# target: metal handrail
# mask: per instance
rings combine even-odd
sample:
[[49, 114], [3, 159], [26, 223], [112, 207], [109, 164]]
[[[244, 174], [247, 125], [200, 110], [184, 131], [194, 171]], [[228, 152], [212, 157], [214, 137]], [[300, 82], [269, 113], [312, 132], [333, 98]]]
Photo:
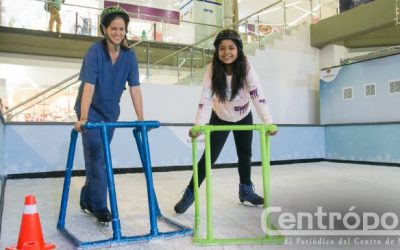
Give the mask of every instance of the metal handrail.
[[209, 24], [197, 22], [190, 21], [184, 20], [180, 20], [180, 22], [192, 24], [199, 25], [207, 26], [211, 27], [222, 28], [222, 26]]
[[54, 89], [79, 76], [79, 73], [77, 73], [73, 75], [52, 86], [28, 99], [7, 110], [4, 114], [10, 113], [12, 111], [20, 107], [33, 100]]
[[[143, 40], [139, 40], [141, 41], [138, 41], [128, 46], [129, 49], [130, 47], [130, 49], [146, 41]], [[147, 40], [146, 42], [148, 42]]]
[[29, 109], [43, 101], [46, 100], [51, 97], [57, 94], [71, 86], [80, 81], [78, 80], [75, 81], [69, 84], [58, 90], [50, 95], [45, 97], [45, 98], [36, 102], [14, 114], [13, 113], [11, 117], [10, 118], [10, 119], [15, 116], [19, 114], [20, 113], [24, 112], [24, 111]]

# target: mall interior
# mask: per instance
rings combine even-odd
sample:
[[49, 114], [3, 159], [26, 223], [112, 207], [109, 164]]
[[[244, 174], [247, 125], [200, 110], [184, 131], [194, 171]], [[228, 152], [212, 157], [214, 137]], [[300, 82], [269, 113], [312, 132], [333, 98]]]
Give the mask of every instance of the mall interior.
[[[400, 235], [399, 215], [400, 139], [400, 91], [400, 0], [394, 0], [69, 0], [61, 1], [61, 32], [49, 29], [50, 13], [44, 9], [47, 0], [0, 0], [0, 248], [13, 249], [46, 249], [42, 247], [20, 245], [23, 220], [27, 207], [25, 196], [35, 196], [44, 240], [60, 249], [328, 249], [398, 249]], [[93, 43], [103, 38], [99, 30], [99, 20], [102, 10], [110, 6], [121, 6], [131, 17], [127, 33], [130, 49], [134, 51], [138, 60], [145, 121], [158, 126], [150, 129], [142, 126], [146, 140], [139, 140], [132, 127], [117, 127], [110, 148], [109, 156], [113, 188], [109, 190], [109, 203], [114, 216], [111, 225], [102, 225], [79, 209], [79, 192], [85, 180], [85, 164], [81, 139], [72, 126], [77, 119], [74, 107], [80, 83], [79, 73], [85, 53]], [[198, 191], [199, 199], [185, 214], [176, 214], [173, 207], [183, 194], [198, 157], [209, 147], [206, 136], [199, 136], [196, 148], [188, 134], [193, 125], [207, 66], [213, 59], [215, 34], [224, 29], [233, 29], [239, 32], [244, 45], [243, 50], [260, 79], [278, 134], [264, 137], [263, 130], [253, 131], [252, 178], [256, 192], [264, 195], [264, 208], [239, 203], [237, 163], [234, 138], [230, 135], [210, 174]], [[118, 122], [138, 125], [128, 91], [124, 91], [120, 102], [121, 112]], [[321, 210], [328, 214], [322, 224], [315, 215]], [[366, 214], [382, 219], [370, 226]], [[304, 224], [297, 216], [309, 214], [312, 220]], [[254, 124], [263, 123], [253, 110]], [[267, 208], [276, 209], [266, 217]], [[354, 216], [350, 222], [344, 219], [349, 215]], [[328, 222], [329, 230], [320, 226]]]

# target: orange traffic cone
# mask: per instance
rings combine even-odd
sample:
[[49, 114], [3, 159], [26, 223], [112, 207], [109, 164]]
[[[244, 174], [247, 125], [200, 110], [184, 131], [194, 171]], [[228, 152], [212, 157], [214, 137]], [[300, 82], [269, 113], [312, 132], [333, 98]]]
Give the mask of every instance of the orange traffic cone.
[[38, 242], [25, 242], [22, 247], [22, 250], [41, 250]]
[[43, 236], [40, 221], [39, 215], [37, 211], [36, 204], [35, 196], [31, 195], [25, 196], [24, 212], [22, 217], [18, 242], [17, 246], [7, 247], [6, 250], [22, 250], [26, 249], [26, 250], [30, 249], [35, 250], [46, 250], [55, 249], [55, 244], [45, 244]]

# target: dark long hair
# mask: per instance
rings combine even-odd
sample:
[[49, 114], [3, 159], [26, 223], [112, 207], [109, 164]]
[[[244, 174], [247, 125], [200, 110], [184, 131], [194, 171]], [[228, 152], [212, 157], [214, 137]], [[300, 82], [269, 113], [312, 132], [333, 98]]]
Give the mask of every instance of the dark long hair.
[[[120, 17], [124, 20], [126, 33], [128, 32], [128, 30], [129, 18], [128, 21], [127, 21], [124, 15], [117, 13], [113, 14], [111, 14], [105, 17], [102, 24], [101, 24], [104, 28], [105, 29], [110, 25], [112, 21], [118, 17]], [[125, 33], [125, 37], [120, 46], [122, 49], [126, 51], [129, 50], [129, 44]], [[105, 37], [103, 40], [103, 44], [107, 49], [107, 44], [106, 39]], [[101, 29], [102, 34], [104, 35], [103, 29]]]
[[236, 60], [232, 64], [232, 92], [230, 97], [226, 94], [227, 86], [225, 70], [225, 65], [219, 60], [218, 51], [219, 45], [221, 41], [218, 43], [214, 52], [212, 64], [212, 91], [222, 103], [228, 100], [231, 101], [235, 98], [241, 88], [242, 89], [244, 86], [244, 82], [246, 78], [247, 74], [248, 65], [247, 64], [247, 59], [239, 45], [237, 41], [231, 40], [235, 43], [238, 50], [238, 56]]

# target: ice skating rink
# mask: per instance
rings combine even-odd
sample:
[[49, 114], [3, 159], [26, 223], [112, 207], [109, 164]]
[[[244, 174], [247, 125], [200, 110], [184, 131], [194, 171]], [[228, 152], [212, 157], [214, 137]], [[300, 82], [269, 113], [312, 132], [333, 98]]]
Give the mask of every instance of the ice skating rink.
[[[271, 166], [270, 206], [279, 207], [285, 212], [291, 213], [306, 212], [315, 213], [319, 207], [325, 212], [337, 212], [343, 215], [354, 212], [360, 215], [366, 212], [372, 212], [381, 215], [387, 213], [400, 214], [400, 168], [384, 166], [336, 163], [323, 161], [319, 162]], [[69, 250], [74, 248], [68, 240], [56, 229], [62, 192], [63, 178], [43, 178], [41, 179], [9, 179], [6, 183], [1, 231], [1, 249], [17, 243], [25, 195], [32, 194], [36, 196], [37, 206], [40, 216], [45, 242], [56, 244], [57, 249]], [[322, 249], [398, 249], [400, 236], [351, 236], [288, 236], [282, 245], [234, 245], [194, 246], [191, 236], [166, 239], [159, 239], [122, 246], [116, 246], [111, 249]], [[235, 168], [213, 169], [213, 217], [215, 237], [261, 237], [263, 233], [261, 223], [262, 208], [240, 204], [238, 197], [238, 174]], [[149, 221], [146, 188], [144, 174], [115, 174], [115, 180], [122, 235], [130, 236], [149, 233]], [[159, 205], [163, 215], [192, 228], [194, 224], [194, 205], [183, 215], [175, 214], [173, 207], [182, 195], [191, 175], [191, 171], [153, 172], [154, 183]], [[66, 221], [66, 227], [82, 241], [91, 241], [112, 238], [112, 226], [99, 225], [92, 216], [79, 211], [79, 193], [84, 181], [84, 177], [73, 177], [70, 193]], [[258, 194], [262, 195], [261, 167], [252, 167], [252, 179]], [[205, 235], [205, 181], [200, 189], [202, 234]], [[274, 224], [278, 223], [279, 213], [274, 213], [272, 219]], [[169, 227], [160, 222], [159, 226], [160, 232]], [[313, 221], [312, 229], [318, 229], [318, 221]], [[339, 225], [335, 225], [335, 229], [342, 229]], [[351, 224], [357, 223], [350, 220]]]

